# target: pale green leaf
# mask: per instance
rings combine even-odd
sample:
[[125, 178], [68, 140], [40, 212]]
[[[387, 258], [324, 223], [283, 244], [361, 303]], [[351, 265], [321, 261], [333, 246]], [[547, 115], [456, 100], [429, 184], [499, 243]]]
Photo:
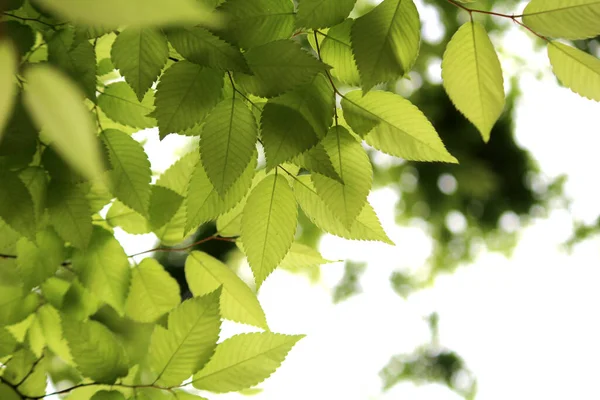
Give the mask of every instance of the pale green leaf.
[[320, 272], [319, 265], [335, 262], [330, 260], [325, 259], [318, 251], [311, 247], [300, 243], [292, 243], [292, 245], [288, 253], [280, 263], [279, 268], [287, 270], [294, 273], [297, 273], [305, 271], [312, 277], [316, 275], [318, 277]]
[[28, 398], [44, 397], [46, 386], [46, 364], [44, 359], [38, 362], [36, 357], [29, 348], [23, 347], [15, 352], [3, 370], [2, 381], [13, 385], [18, 388], [19, 392], [23, 398]]
[[168, 222], [161, 227], [153, 231], [163, 244], [167, 246], [174, 246], [179, 244], [193, 235], [195, 232], [194, 230], [188, 231], [186, 228], [187, 221], [186, 216], [186, 207], [182, 203], [175, 213]]
[[[31, 320], [30, 315], [39, 305], [39, 298], [37, 293], [31, 293], [29, 288], [24, 288], [22, 280], [15, 259], [0, 258], [0, 326], [11, 325], [17, 324], [24, 320]], [[18, 332], [8, 328], [18, 341], [23, 341], [24, 332]]]
[[338, 181], [341, 182], [341, 179], [339, 175], [336, 171], [329, 156], [321, 143], [316, 145], [316, 146], [292, 159], [291, 162], [296, 165], [309, 171], [317, 173]]
[[240, 177], [252, 162], [258, 136], [258, 130], [255, 118], [252, 112], [244, 102], [234, 96], [233, 99], [227, 99], [218, 104], [207, 117], [202, 128], [200, 152], [203, 167], [212, 184], [220, 196], [224, 197], [229, 189]]
[[236, 274], [231, 268], [204, 252], [194, 251], [187, 257], [185, 265], [185, 275], [191, 291], [196, 296], [206, 295], [222, 286], [222, 292], [220, 300], [220, 309], [222, 317], [230, 320], [255, 326], [268, 330], [265, 314], [254, 292]]
[[199, 162], [200, 156], [198, 149], [196, 148], [183, 156], [167, 169], [159, 178], [156, 183], [156, 185], [164, 187], [182, 196], [185, 196], [187, 191], [189, 181], [196, 168], [196, 166]]
[[11, 41], [7, 40], [1, 40], [0, 43], [0, 142], [1, 142], [4, 130], [10, 118], [17, 91], [17, 86], [15, 80], [15, 75], [17, 71], [18, 56], [15, 48]]
[[55, 308], [48, 304], [44, 304], [36, 311], [36, 317], [42, 329], [47, 346], [50, 350], [68, 364], [73, 366], [73, 358], [67, 342], [66, 337], [63, 333], [63, 329], [59, 312]]
[[185, 61], [181, 61], [174, 64], [165, 71], [157, 87], [155, 102], [156, 109], [153, 115], [157, 119], [161, 139], [170, 133], [176, 133], [192, 127], [203, 120], [206, 116], [222, 98], [223, 78], [223, 73], [212, 69], [207, 68]]
[[287, 253], [293, 241], [297, 224], [297, 206], [293, 192], [285, 178], [275, 173], [264, 178], [250, 193], [242, 217], [242, 233], [241, 237], [249, 263], [254, 275], [257, 288], [259, 288], [267, 276], [272, 272]]
[[333, 216], [328, 207], [319, 197], [316, 192], [309, 176], [306, 175], [297, 177], [294, 187], [296, 199], [304, 212], [313, 223], [322, 230], [337, 236], [353, 240], [358, 240], [379, 241], [390, 244], [393, 244], [382, 228], [378, 218], [371, 205], [367, 203], [356, 218], [355, 222], [350, 229], [346, 228], [343, 223]]
[[331, 160], [334, 167], [342, 182], [317, 173], [311, 175], [317, 194], [328, 205], [329, 209], [347, 228], [351, 227], [367, 202], [367, 197], [371, 188], [373, 177], [373, 172], [370, 160], [362, 146], [344, 127], [338, 126], [332, 128], [322, 142], [325, 149]]
[[142, 101], [140, 102], [132, 88], [126, 82], [115, 82], [104, 88], [97, 101], [100, 107], [108, 117], [118, 123], [137, 128], [151, 128], [156, 126], [156, 121], [152, 118], [147, 116], [153, 109], [154, 99], [154, 95], [152, 91], [147, 92]]
[[289, 38], [293, 33], [295, 21], [293, 3], [289, 0], [228, 0], [218, 8], [225, 21], [222, 27], [217, 27], [216, 31], [222, 38], [243, 48], [250, 48], [265, 44], [276, 40]]
[[25, 103], [38, 127], [42, 128], [56, 150], [75, 171], [90, 179], [98, 178], [102, 173], [103, 165], [99, 146], [91, 116], [82, 101], [83, 95], [73, 82], [57, 70], [47, 65], [37, 65], [26, 69], [25, 76], [27, 83], [25, 94]]
[[246, 203], [247, 197], [245, 197], [232, 209], [225, 213], [221, 215], [217, 218], [216, 225], [218, 234], [223, 237], [235, 237], [241, 235], [241, 222], [243, 209]]
[[418, 12], [412, 0], [384, 0], [372, 10], [355, 21], [351, 29], [352, 48], [361, 79], [363, 91], [367, 92], [376, 84], [396, 79], [407, 74], [415, 63], [419, 51], [420, 41], [420, 22]]
[[0, 359], [12, 353], [17, 346], [17, 342], [15, 338], [6, 328], [0, 327]]
[[257, 385], [269, 377], [281, 364], [291, 349], [305, 335], [286, 335], [267, 332], [260, 333], [250, 333], [233, 336], [218, 345], [214, 355], [206, 366], [201, 371], [194, 375], [193, 384], [198, 389], [221, 393], [241, 390]]
[[110, 182], [111, 192], [122, 202], [127, 206], [138, 212], [143, 216], [147, 216], [150, 201], [151, 189], [150, 185], [151, 179], [151, 174], [150, 163], [142, 145], [130, 136], [120, 131], [111, 129], [102, 132], [101, 137], [107, 149], [112, 169], [110, 175]]
[[118, 0], [63, 0], [59, 1], [49, 0], [34, 0], [46, 9], [51, 11], [61, 17], [79, 24], [95, 26], [101, 25], [115, 28], [122, 25], [147, 26], [158, 26], [182, 23], [208, 24], [213, 25], [218, 22], [218, 17], [211, 13], [209, 9], [196, 0], [170, 0], [167, 5], [161, 0], [129, 0], [125, 2]]
[[354, 7], [356, 0], [300, 0], [298, 6], [296, 26], [300, 27], [317, 29], [331, 26], [342, 22], [350, 13]]
[[483, 26], [476, 22], [467, 22], [459, 28], [448, 44], [442, 60], [442, 72], [443, 84], [445, 89], [456, 108], [466, 116], [477, 128], [486, 142], [489, 140], [491, 130], [503, 111], [505, 99], [502, 70], [497, 54]]
[[50, 277], [54, 275], [65, 258], [65, 254], [64, 243], [54, 231], [50, 229], [37, 232], [35, 243], [25, 238], [21, 238], [17, 244], [17, 263], [25, 288], [31, 288], [36, 287]]
[[600, 101], [600, 59], [573, 47], [557, 42], [551, 42], [548, 46], [548, 55], [553, 68], [554, 73], [562, 84], [569, 88], [574, 92], [582, 96], [593, 100]]
[[540, 35], [570, 39], [585, 39], [600, 35], [600, 1], [596, 0], [531, 0], [523, 12], [523, 23]]
[[91, 400], [127, 400], [121, 392], [112, 390], [113, 391], [101, 390], [93, 395], [90, 399]]
[[150, 258], [146, 258], [136, 267], [132, 269], [132, 274], [131, 285], [125, 306], [125, 314], [134, 321], [143, 322], [153, 322], [166, 313], [178, 305], [181, 301], [178, 284], [155, 259]]
[[184, 28], [174, 29], [167, 31], [169, 41], [178, 53], [182, 55], [186, 60], [202, 65], [219, 69], [233, 71], [250, 72], [248, 66], [244, 57], [238, 48], [226, 42], [202, 27], [193, 27], [191, 28]]
[[457, 163], [456, 159], [447, 151], [434, 128], [422, 112], [409, 101], [394, 93], [378, 91], [368, 93], [364, 95], [359, 91], [353, 91], [346, 94], [342, 100], [342, 105], [345, 119], [354, 131], [365, 138], [366, 142], [382, 152], [409, 160], [424, 161], [440, 161], [452, 163]]
[[234, 73], [236, 83], [246, 92], [262, 97], [273, 97], [290, 90], [309, 81], [317, 74], [325, 70], [327, 66], [302, 49], [300, 45], [291, 40], [277, 40], [248, 50], [244, 55], [253, 74]]
[[121, 227], [125, 232], [136, 235], [150, 233], [152, 229], [147, 219], [135, 211], [124, 205], [121, 201], [115, 200], [110, 207], [106, 215], [105, 219], [108, 224], [113, 227]]
[[71, 318], [78, 320], [83, 320], [98, 311], [99, 307], [102, 305], [98, 300], [90, 291], [83, 287], [79, 281], [76, 279], [71, 283], [62, 300], [62, 307], [60, 308], [60, 312]]
[[221, 214], [228, 211], [241, 201], [248, 191], [251, 185], [255, 172], [257, 160], [257, 154], [254, 149], [251, 160], [240, 177], [229, 189], [222, 198], [210, 181], [201, 162], [197, 163], [194, 171], [189, 181], [189, 185], [186, 197], [184, 201], [186, 212], [186, 227], [185, 231], [189, 232], [204, 223], [215, 219]]
[[152, 230], [157, 230], [166, 224], [176, 213], [182, 204], [184, 199], [182, 196], [170, 189], [157, 185], [153, 185], [150, 201], [150, 208], [149, 212], [150, 218], [149, 222]]
[[90, 378], [99, 383], [114, 383], [117, 378], [127, 375], [128, 370], [126, 353], [116, 337], [107, 327], [100, 323], [92, 320], [82, 322], [73, 320], [65, 317], [62, 322], [62, 329], [69, 346], [70, 351], [79, 371], [85, 376]]
[[360, 86], [360, 75], [353, 55], [351, 41], [351, 30], [354, 20], [348, 18], [347, 20], [329, 29], [325, 38], [322, 40], [320, 48], [323, 62], [333, 67], [331, 74], [340, 81], [352, 86]]
[[122, 315], [130, 283], [130, 268], [127, 256], [119, 243], [111, 233], [99, 227], [94, 227], [93, 235], [86, 251], [78, 250], [73, 254], [72, 261], [73, 267], [82, 283], [88, 289], [101, 300], [105, 301]]
[[36, 227], [35, 212], [34, 204], [30, 193], [23, 182], [16, 173], [9, 171], [0, 171], [0, 218], [15, 231], [31, 239], [35, 238]]
[[157, 375], [155, 381], [162, 386], [170, 386], [177, 385], [204, 366], [214, 353], [219, 334], [221, 322], [219, 312], [219, 299], [222, 291], [218, 290], [205, 296], [192, 298], [182, 303], [169, 314], [168, 321], [168, 331], [159, 325], [155, 326], [149, 350], [149, 365]]
[[167, 61], [169, 52], [167, 39], [160, 31], [147, 28], [139, 28], [131, 27], [122, 31], [118, 36], [113, 44], [111, 51], [111, 59], [115, 67], [119, 69], [120, 73], [137, 95], [138, 100], [142, 101], [146, 93], [160, 74]]
[[48, 210], [50, 222], [56, 231], [63, 240], [80, 249], [85, 249], [89, 243], [92, 233], [92, 222], [90, 206], [84, 190], [79, 186], [71, 183], [52, 180], [48, 189]]

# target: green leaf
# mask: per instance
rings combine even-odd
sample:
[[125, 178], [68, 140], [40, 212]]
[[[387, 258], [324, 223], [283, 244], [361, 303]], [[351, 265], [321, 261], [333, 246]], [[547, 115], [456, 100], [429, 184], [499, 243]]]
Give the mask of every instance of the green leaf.
[[593, 100], [600, 101], [600, 60], [593, 56], [573, 47], [557, 42], [551, 42], [548, 46], [548, 55], [553, 68], [554, 73], [562, 84], [569, 88], [574, 92], [582, 96]]
[[151, 179], [151, 174], [150, 163], [142, 145], [130, 136], [117, 130], [111, 129], [102, 132], [101, 137], [107, 149], [112, 167], [110, 175], [110, 182], [111, 192], [122, 202], [127, 206], [144, 216], [148, 216], [148, 210], [150, 201], [151, 189], [150, 185]]
[[396, 79], [407, 74], [415, 63], [419, 51], [420, 41], [420, 22], [418, 12], [412, 0], [384, 0], [372, 10], [355, 21], [351, 29], [351, 35], [353, 51], [360, 75], [364, 92], [370, 90], [376, 84]]
[[117, 37], [112, 46], [111, 53], [111, 58], [113, 63], [125, 80], [134, 91], [141, 102], [151, 85], [158, 77], [168, 58], [169, 52], [167, 39], [162, 33], [154, 29], [129, 27], [122, 31]]
[[136, 235], [149, 233], [153, 230], [147, 219], [135, 211], [126, 206], [118, 200], [115, 200], [110, 207], [106, 215], [105, 219], [108, 224], [113, 227], [121, 227], [125, 232]]
[[178, 385], [205, 365], [214, 353], [219, 334], [221, 322], [219, 312], [219, 299], [222, 291], [218, 290], [205, 296], [192, 298], [182, 303], [168, 315], [168, 331], [157, 324], [153, 333], [149, 350], [149, 365], [157, 375], [155, 382], [163, 386], [171, 386]]
[[175, 214], [182, 204], [184, 199], [181, 195], [167, 188], [153, 184], [150, 202], [150, 208], [149, 212], [150, 218], [150, 225], [154, 231], [164, 226]]
[[37, 310], [36, 317], [40, 325], [46, 341], [47, 347], [69, 365], [74, 365], [73, 358], [66, 337], [63, 333], [63, 328], [60, 314], [55, 308], [48, 304], [44, 304]]
[[107, 327], [100, 323], [92, 320], [82, 322], [73, 320], [65, 317], [62, 322], [64, 336], [67, 340], [71, 354], [80, 372], [85, 376], [90, 378], [99, 383], [114, 383], [117, 378], [125, 376], [128, 372], [126, 353], [116, 337]]
[[62, 239], [77, 248], [84, 249], [88, 246], [92, 233], [92, 220], [90, 207], [85, 192], [80, 186], [67, 182], [61, 182], [53, 179], [50, 184], [48, 190], [48, 211], [51, 224]]
[[292, 243], [292, 245], [288, 253], [280, 263], [279, 268], [285, 269], [294, 272], [304, 269], [308, 267], [318, 266], [323, 264], [332, 263], [333, 261], [325, 259], [318, 251], [311, 247], [300, 243]]
[[180, 54], [187, 60], [197, 64], [227, 71], [237, 71], [251, 73], [244, 57], [238, 48], [226, 42], [205, 29], [200, 27], [193, 27], [191, 28], [184, 28], [174, 29], [167, 31], [169, 41], [178, 53]]
[[240, 177], [252, 162], [258, 136], [258, 129], [253, 113], [243, 101], [234, 97], [231, 99], [227, 99], [218, 104], [207, 117], [202, 128], [200, 152], [202, 163], [208, 177], [220, 196], [224, 196], [228, 190]]
[[317, 194], [328, 205], [329, 209], [347, 228], [351, 228], [357, 217], [367, 202], [367, 196], [371, 189], [373, 174], [371, 163], [368, 156], [362, 146], [344, 127], [336, 126], [331, 129], [322, 143], [336, 171], [341, 178], [341, 182], [322, 175], [316, 174], [311, 175]]
[[35, 239], [36, 225], [34, 204], [30, 193], [25, 185], [16, 173], [8, 171], [0, 171], [0, 217], [6, 224], [19, 233], [31, 239]]
[[12, 353], [17, 346], [17, 342], [13, 335], [9, 331], [2, 327], [0, 327], [0, 359]]
[[250, 48], [262, 45], [276, 40], [289, 38], [292, 34], [294, 29], [294, 4], [289, 0], [254, 0], [250, 2], [246, 0], [228, 0], [217, 9], [223, 15], [225, 22], [224, 27], [216, 27], [217, 34], [228, 42], [238, 45], [243, 48]]
[[101, 304], [93, 294], [90, 291], [83, 287], [79, 281], [76, 279], [71, 283], [62, 300], [62, 306], [60, 309], [63, 314], [71, 318], [78, 320], [83, 320], [87, 318], [91, 315], [97, 312]]
[[38, 127], [43, 128], [45, 133], [50, 140], [51, 144], [61, 156], [76, 172], [80, 173], [89, 179], [97, 178], [102, 174], [103, 164], [94, 126], [90, 114], [81, 100], [83, 96], [75, 85], [68, 78], [52, 67], [45, 65], [37, 65], [26, 69], [25, 74], [27, 84], [25, 92], [25, 103]]
[[130, 282], [130, 268], [127, 256], [119, 243], [111, 233], [99, 227], [94, 227], [90, 244], [85, 251], [77, 250], [73, 255], [72, 260], [73, 268], [76, 272], [83, 285], [99, 298], [107, 303], [120, 313], [123, 313]]
[[19, 174], [20, 179], [23, 181], [31, 196], [34, 205], [35, 219], [39, 222], [43, 220], [44, 214], [46, 207], [46, 201], [48, 181], [48, 175], [44, 168], [36, 166], [32, 166], [22, 170]]
[[126, 82], [116, 82], [105, 87], [98, 99], [98, 104], [107, 116], [116, 122], [133, 127], [142, 129], [156, 127], [156, 122], [154, 119], [146, 116], [153, 110], [154, 96], [152, 91], [146, 93], [141, 102], [138, 99], [132, 88]]
[[321, 143], [319, 143], [314, 147], [291, 160], [292, 163], [311, 172], [315, 172], [335, 180], [342, 182], [340, 176], [336, 171], [329, 156]]
[[210, 181], [201, 162], [198, 162], [194, 171], [189, 181], [189, 185], [186, 197], [184, 201], [186, 212], [186, 218], [185, 231], [189, 232], [204, 223], [215, 219], [221, 214], [233, 208], [247, 193], [251, 185], [255, 172], [257, 160], [257, 154], [255, 149], [250, 163], [246, 167], [239, 179], [231, 186], [224, 196], [221, 197]]
[[351, 29], [355, 20], [349, 19], [329, 29], [326, 36], [322, 41], [320, 47], [322, 61], [332, 67], [331, 74], [340, 81], [352, 86], [360, 86], [360, 76], [352, 50], [351, 39]]
[[81, 88], [89, 99], [95, 102], [96, 98], [96, 58], [93, 46], [88, 41], [75, 39], [75, 31], [71, 29], [65, 29], [54, 32], [51, 36], [46, 39], [48, 48], [48, 61], [56, 65], [69, 75], [69, 77], [79, 84]]
[[64, 243], [52, 229], [39, 231], [36, 236], [36, 242], [32, 242], [26, 238], [21, 238], [17, 244], [17, 263], [25, 288], [31, 288], [36, 287], [55, 274], [58, 269], [65, 258]]
[[354, 7], [356, 0], [338, 0], [334, 1], [324, 0], [300, 0], [298, 6], [296, 26], [300, 27], [316, 29], [332, 26], [342, 22], [350, 13]]
[[235, 72], [234, 76], [236, 83], [246, 92], [262, 97], [273, 97], [290, 90], [311, 80], [317, 74], [325, 70], [327, 66], [302, 49], [300, 45], [291, 40], [277, 40], [260, 46], [251, 48], [244, 54], [253, 75]]
[[8, 385], [3, 383], [0, 383], [0, 397], [4, 400], [21, 400], [22, 398], [20, 394], [19, 394], [12, 388]]
[[90, 399], [91, 400], [127, 400], [121, 392], [112, 390], [113, 391], [101, 390], [93, 395]]
[[183, 156], [167, 169], [159, 178], [156, 183], [156, 185], [169, 189], [182, 196], [185, 196], [188, 189], [188, 184], [192, 175], [193, 174], [200, 159], [199, 150], [194, 149]]
[[302, 176], [298, 176], [294, 186], [295, 196], [300, 206], [311, 222], [324, 231], [343, 238], [354, 240], [358, 240], [379, 241], [394, 245], [383, 230], [375, 212], [369, 203], [365, 205], [357, 217], [355, 222], [350, 229], [346, 228], [342, 222], [333, 215], [328, 207], [320, 198], [316, 192], [309, 176], [306, 175]]
[[178, 283], [168, 274], [159, 262], [151, 258], [146, 258], [136, 267], [132, 269], [131, 289], [130, 288], [125, 307], [125, 312], [128, 317], [135, 321], [142, 322], [153, 322], [179, 304], [181, 300], [180, 296]]
[[346, 94], [342, 100], [342, 107], [344, 111], [344, 117], [354, 132], [364, 137], [368, 144], [385, 153], [410, 160], [421, 161], [440, 161], [452, 163], [457, 163], [456, 159], [447, 151], [434, 128], [420, 110], [407, 100], [394, 93], [377, 91], [368, 93], [364, 95], [359, 91], [353, 91]]
[[540, 35], [570, 39], [582, 39], [591, 38], [600, 35], [600, 24], [597, 23], [600, 18], [600, 2], [596, 0], [531, 0], [523, 12], [523, 23]]
[[287, 253], [293, 241], [297, 224], [297, 205], [292, 191], [286, 179], [276, 174], [266, 176], [251, 192], [246, 204], [242, 218], [242, 233], [241, 237], [249, 263], [254, 275], [258, 289], [267, 276], [272, 272]]
[[194, 251], [187, 257], [185, 265], [185, 276], [191, 291], [196, 296], [206, 295], [222, 286], [222, 293], [220, 299], [220, 309], [222, 317], [230, 320], [255, 326], [268, 330], [265, 314], [255, 294], [236, 274], [232, 269], [215, 258], [203, 252]]
[[505, 99], [502, 70], [497, 54], [483, 26], [475, 22], [467, 22], [459, 28], [448, 44], [442, 60], [442, 72], [443, 84], [445, 89], [456, 108], [466, 116], [477, 128], [486, 142], [489, 140], [491, 130], [503, 111]]
[[193, 376], [193, 386], [198, 389], [221, 393], [242, 390], [256, 385], [268, 378], [281, 364], [291, 349], [305, 335], [286, 335], [267, 332], [260, 333], [250, 333], [233, 336], [218, 345], [214, 355], [206, 367]]
[[44, 397], [46, 386], [46, 370], [44, 360], [38, 362], [36, 357], [30, 349], [24, 347], [16, 351], [12, 356], [9, 363], [6, 363], [6, 367], [3, 372], [3, 381], [17, 387], [19, 392], [23, 398], [40, 397]]
[[218, 18], [199, 2], [191, 0], [170, 0], [167, 6], [162, 0], [129, 0], [125, 3], [120, 0], [104, 0], [100, 2], [93, 0], [62, 0], [58, 2], [51, 0], [35, 0], [36, 3], [40, 3], [44, 8], [55, 13], [60, 17], [79, 24], [95, 26], [104, 25], [115, 28], [122, 25], [145, 26], [158, 26], [182, 23], [208, 24], [212, 25], [218, 23]]
[[223, 78], [223, 73], [185, 61], [181, 61], [174, 64], [165, 71], [157, 87], [155, 102], [156, 109], [154, 115], [157, 119], [161, 139], [170, 133], [176, 133], [192, 127], [203, 120], [206, 116], [222, 98]]
[[22, 102], [17, 99], [13, 107], [12, 115], [4, 129], [4, 133], [0, 135], [0, 164], [3, 169], [24, 168], [30, 164], [35, 154], [38, 150], [38, 131], [35, 127]]
[[0, 142], [1, 142], [4, 130], [10, 118], [14, 102], [17, 92], [17, 86], [15, 80], [15, 75], [17, 71], [18, 56], [16, 50], [11, 41], [5, 40], [1, 40], [0, 43]]

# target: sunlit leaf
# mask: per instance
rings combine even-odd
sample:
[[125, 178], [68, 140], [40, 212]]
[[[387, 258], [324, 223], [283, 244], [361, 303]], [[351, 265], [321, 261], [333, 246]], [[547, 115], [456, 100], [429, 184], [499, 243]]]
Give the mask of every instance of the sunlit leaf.
[[6, 40], [1, 40], [0, 43], [0, 142], [1, 142], [5, 127], [9, 120], [17, 92], [17, 86], [15, 80], [15, 75], [17, 71], [17, 58], [16, 49], [10, 41]]
[[349, 85], [356, 86], [360, 86], [360, 75], [352, 52], [351, 37], [351, 30], [354, 20], [348, 19], [338, 25], [332, 27], [327, 31], [327, 35], [322, 41], [320, 46], [322, 61], [331, 66], [332, 66], [331, 74], [340, 81]]
[[548, 46], [548, 54], [555, 74], [562, 84], [569, 88], [574, 92], [580, 95], [593, 100], [600, 101], [600, 59], [573, 47], [557, 42], [551, 42]]
[[299, 27], [312, 28], [319, 28], [328, 27], [342, 22], [348, 15], [354, 7], [356, 0], [338, 0], [334, 1], [324, 0], [299, 0], [296, 25]]
[[570, 39], [585, 39], [600, 35], [600, 24], [597, 23], [600, 19], [600, 3], [596, 0], [531, 0], [523, 12], [523, 22], [530, 28], [540, 35]]
[[140, 103], [132, 88], [124, 82], [116, 82], [104, 88], [98, 99], [98, 104], [108, 117], [119, 123], [136, 128], [150, 128], [156, 126], [156, 122], [154, 119], [146, 116], [153, 110], [154, 97], [152, 92], [147, 92]]

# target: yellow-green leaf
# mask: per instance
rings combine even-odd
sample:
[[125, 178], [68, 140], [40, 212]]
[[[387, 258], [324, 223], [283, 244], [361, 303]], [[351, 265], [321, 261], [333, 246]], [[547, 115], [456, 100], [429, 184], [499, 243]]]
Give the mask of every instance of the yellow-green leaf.
[[348, 16], [354, 7], [356, 0], [300, 0], [298, 6], [296, 26], [315, 29], [332, 26], [341, 22]]
[[17, 64], [18, 62], [16, 50], [11, 41], [7, 40], [1, 40], [0, 43], [0, 142], [2, 139], [4, 129], [11, 115], [13, 105], [17, 91], [17, 86], [15, 80], [15, 75], [17, 71]]
[[147, 92], [140, 102], [133, 90], [126, 82], [116, 82], [106, 86], [98, 98], [98, 104], [109, 118], [116, 122], [139, 129], [156, 127], [156, 119], [147, 116], [153, 109], [154, 99], [154, 95], [152, 91]]
[[442, 60], [442, 72], [443, 84], [445, 89], [456, 108], [466, 116], [477, 128], [486, 142], [489, 140], [491, 130], [503, 111], [505, 99], [502, 70], [497, 54], [483, 26], [476, 22], [467, 22], [459, 28], [448, 44]]
[[574, 92], [582, 96], [593, 100], [600, 101], [600, 59], [573, 47], [557, 42], [551, 42], [548, 46], [548, 55], [553, 68], [553, 72], [562, 84], [569, 88]]
[[531, 0], [523, 12], [523, 21], [526, 25], [537, 33], [545, 36], [569, 39], [585, 39], [600, 35], [600, 1], [596, 0]]

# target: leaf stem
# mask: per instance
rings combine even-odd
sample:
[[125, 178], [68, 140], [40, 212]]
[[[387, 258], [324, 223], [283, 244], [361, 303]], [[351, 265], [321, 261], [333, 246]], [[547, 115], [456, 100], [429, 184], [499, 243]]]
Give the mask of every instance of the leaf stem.
[[62, 25], [66, 24], [66, 22], [61, 23], [57, 24], [51, 24], [41, 20], [42, 19], [37, 18], [23, 17], [12, 14], [7, 12], [3, 12], [2, 14], [9, 17], [19, 20], [24, 21], [30, 21], [39, 23], [49, 27], [54, 30], [56, 30], [56, 27]]

